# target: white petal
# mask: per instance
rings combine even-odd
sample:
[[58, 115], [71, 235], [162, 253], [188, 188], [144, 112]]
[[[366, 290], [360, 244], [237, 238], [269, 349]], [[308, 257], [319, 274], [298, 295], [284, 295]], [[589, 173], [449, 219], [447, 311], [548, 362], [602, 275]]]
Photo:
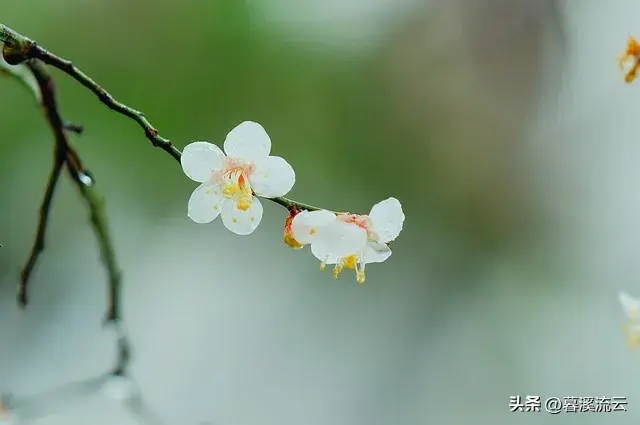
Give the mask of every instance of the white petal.
[[378, 236], [378, 241], [385, 243], [394, 240], [401, 232], [405, 218], [400, 202], [395, 198], [391, 197], [374, 205], [371, 210], [369, 217], [372, 223], [372, 229]]
[[214, 220], [220, 213], [226, 200], [223, 196], [219, 186], [203, 184], [194, 190], [188, 202], [188, 217], [197, 223], [208, 223]]
[[276, 156], [270, 156], [262, 160], [255, 161], [253, 171], [249, 177], [251, 186], [255, 193], [261, 196], [271, 198], [283, 196], [287, 194], [292, 188], [295, 182], [295, 173], [292, 167], [287, 161], [280, 157]]
[[270, 154], [271, 142], [270, 138], [263, 127], [259, 124], [251, 121], [245, 121], [229, 132], [224, 143], [224, 151], [230, 157], [252, 161], [266, 158]]
[[249, 235], [257, 228], [261, 221], [263, 214], [263, 207], [257, 197], [253, 195], [251, 206], [245, 211], [237, 209], [237, 204], [232, 200], [225, 203], [222, 213], [222, 219], [225, 227], [234, 233], [241, 235]]
[[343, 257], [361, 252], [367, 242], [367, 234], [365, 230], [353, 224], [346, 223], [340, 220], [336, 220], [331, 223], [321, 228], [314, 237], [311, 244], [311, 248], [313, 255], [320, 260], [329, 264], [334, 264], [337, 257]]
[[640, 318], [640, 300], [631, 296], [624, 292], [619, 292], [618, 297], [623, 310], [628, 317], [632, 320], [636, 320]]
[[291, 226], [291, 230], [295, 239], [301, 244], [304, 245], [311, 243], [313, 238], [322, 227], [327, 225], [336, 220], [336, 215], [330, 211], [324, 210], [320, 210], [318, 211], [303, 211], [297, 214], [293, 219]]
[[391, 256], [392, 251], [386, 244], [373, 242], [368, 242], [361, 253], [362, 257], [362, 261], [366, 264], [371, 263], [378, 263], [383, 262]]
[[313, 245], [311, 245], [311, 250], [312, 254], [324, 264], [326, 265], [330, 265], [339, 263], [344, 256], [342, 256], [335, 254], [325, 254], [317, 249], [316, 247], [315, 251]]
[[210, 180], [213, 171], [222, 169], [224, 162], [224, 154], [221, 149], [215, 145], [208, 142], [201, 141], [191, 143], [184, 148], [181, 158], [181, 162], [184, 173], [191, 179], [200, 183]]

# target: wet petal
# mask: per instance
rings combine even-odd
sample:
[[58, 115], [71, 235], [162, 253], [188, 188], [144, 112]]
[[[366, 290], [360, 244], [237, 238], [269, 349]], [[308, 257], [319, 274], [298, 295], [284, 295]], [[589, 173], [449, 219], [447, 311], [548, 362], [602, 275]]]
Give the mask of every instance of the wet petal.
[[318, 251], [316, 248], [315, 252], [312, 244], [311, 249], [311, 251], [314, 256], [318, 259], [320, 260], [323, 265], [331, 265], [340, 263], [343, 257], [335, 254], [326, 254], [326, 255], [323, 253]]
[[272, 198], [286, 195], [292, 188], [295, 182], [295, 173], [292, 167], [287, 161], [280, 157], [276, 156], [270, 156], [266, 158], [255, 162], [253, 171], [249, 178], [252, 187], [255, 193], [260, 196]]
[[386, 243], [395, 239], [401, 232], [405, 218], [400, 202], [395, 198], [391, 197], [374, 205], [369, 215], [372, 225], [372, 229], [378, 237], [378, 241]]
[[372, 263], [378, 263], [383, 262], [391, 256], [392, 252], [390, 248], [386, 244], [373, 242], [368, 242], [362, 251], [362, 260], [365, 264]]
[[214, 220], [220, 213], [226, 200], [223, 196], [219, 186], [217, 186], [202, 184], [195, 189], [188, 202], [188, 217], [197, 223], [208, 223]]
[[184, 173], [191, 179], [201, 183], [207, 181], [211, 178], [212, 172], [223, 168], [224, 160], [224, 154], [221, 149], [215, 145], [208, 142], [200, 141], [191, 143], [184, 148], [181, 158], [181, 162]]
[[317, 211], [302, 211], [295, 216], [292, 222], [291, 229], [294, 237], [300, 244], [305, 245], [312, 242], [313, 238], [322, 227], [328, 225], [336, 220], [336, 215], [330, 211], [324, 210]]
[[619, 292], [618, 297], [623, 310], [630, 320], [635, 320], [640, 319], [640, 300], [631, 296], [624, 292]]
[[230, 157], [253, 161], [264, 159], [269, 155], [271, 147], [271, 142], [270, 138], [263, 127], [259, 124], [251, 121], [245, 121], [229, 132], [224, 143], [224, 151]]
[[320, 260], [329, 264], [333, 264], [337, 257], [343, 257], [360, 252], [364, 247], [367, 241], [367, 234], [365, 230], [353, 224], [346, 223], [339, 220], [335, 220], [329, 224], [320, 228], [314, 236], [311, 244], [311, 248], [313, 255]]
[[222, 219], [225, 227], [234, 233], [241, 235], [249, 235], [257, 228], [261, 221], [263, 214], [263, 208], [259, 199], [255, 196], [253, 196], [251, 204], [247, 210], [241, 210], [237, 208], [237, 204], [232, 200], [225, 203], [222, 213]]

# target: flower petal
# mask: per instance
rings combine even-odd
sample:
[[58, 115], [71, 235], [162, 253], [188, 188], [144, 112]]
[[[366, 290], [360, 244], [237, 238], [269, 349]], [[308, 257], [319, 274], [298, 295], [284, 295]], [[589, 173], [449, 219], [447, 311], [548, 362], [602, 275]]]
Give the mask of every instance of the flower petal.
[[371, 263], [378, 263], [383, 262], [391, 256], [392, 252], [390, 248], [386, 244], [373, 242], [368, 242], [364, 248], [361, 253], [362, 257], [362, 261], [366, 264]]
[[263, 214], [263, 207], [259, 199], [255, 196], [253, 196], [251, 205], [249, 207], [246, 211], [241, 210], [237, 208], [237, 204], [232, 200], [226, 202], [222, 211], [222, 219], [225, 227], [234, 233], [240, 235], [249, 235], [257, 228], [261, 221]]
[[253, 171], [249, 177], [251, 186], [255, 193], [260, 196], [272, 198], [286, 195], [292, 188], [295, 182], [296, 177], [293, 168], [287, 161], [280, 157], [276, 156], [270, 156], [262, 160], [255, 161]]
[[222, 169], [224, 162], [224, 154], [220, 148], [210, 142], [198, 141], [190, 144], [185, 147], [181, 157], [181, 162], [184, 173], [191, 179], [200, 183], [210, 180], [213, 171]]
[[295, 216], [292, 222], [291, 229], [294, 237], [298, 243], [305, 245], [311, 243], [314, 237], [320, 229], [336, 220], [336, 215], [330, 211], [324, 210], [320, 210], [318, 211], [302, 211]]
[[405, 218], [400, 202], [395, 198], [391, 197], [374, 205], [369, 215], [372, 225], [372, 230], [378, 235], [378, 242], [386, 243], [395, 239], [401, 232]]
[[630, 320], [638, 320], [640, 317], [640, 300], [631, 296], [624, 292], [619, 292], [618, 297], [623, 310]]
[[226, 200], [223, 196], [222, 192], [219, 186], [204, 184], [200, 184], [193, 192], [188, 202], [188, 217], [197, 223], [208, 223], [214, 220], [220, 213]]
[[251, 121], [245, 121], [237, 126], [227, 134], [224, 144], [224, 151], [230, 157], [252, 161], [253, 160], [264, 159], [269, 155], [271, 147], [271, 142], [270, 138], [263, 127], [259, 124]]
[[367, 242], [367, 234], [365, 230], [354, 224], [350, 224], [339, 220], [336, 220], [325, 226], [321, 227], [313, 239], [311, 244], [311, 248], [313, 255], [320, 260], [328, 264], [335, 264], [338, 258], [358, 253], [363, 249]]

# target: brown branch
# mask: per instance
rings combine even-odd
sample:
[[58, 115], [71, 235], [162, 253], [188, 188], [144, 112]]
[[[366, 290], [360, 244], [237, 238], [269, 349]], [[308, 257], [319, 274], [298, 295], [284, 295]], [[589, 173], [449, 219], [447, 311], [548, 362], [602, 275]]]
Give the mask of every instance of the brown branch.
[[[37, 81], [43, 110], [54, 135], [56, 148], [54, 164], [41, 207], [37, 236], [29, 260], [22, 273], [20, 296], [22, 306], [27, 302], [27, 285], [31, 272], [37, 261], [38, 256], [44, 248], [44, 237], [53, 195], [62, 167], [66, 166], [67, 171], [77, 187], [89, 210], [93, 229], [97, 237], [102, 257], [108, 276], [108, 303], [106, 320], [115, 324], [117, 335], [117, 345], [118, 353], [116, 365], [112, 372], [113, 375], [125, 375], [130, 359], [130, 343], [121, 325], [120, 296], [121, 274], [110, 237], [102, 199], [96, 191], [94, 179], [84, 167], [78, 154], [68, 141], [66, 132], [82, 133], [82, 126], [66, 123], [61, 117], [58, 109], [53, 81], [46, 66], [49, 65], [62, 71], [89, 90], [108, 108], [136, 122], [144, 131], [146, 137], [153, 145], [165, 151], [179, 163], [183, 154], [169, 139], [162, 137], [143, 113], [118, 101], [101, 86], [69, 61], [54, 54], [38, 46], [35, 42], [0, 23], [0, 44], [4, 42], [1, 55], [9, 65], [26, 63]], [[283, 197], [266, 198], [290, 210], [318, 210], [319, 208]]]
[[27, 288], [30, 277], [39, 257], [45, 246], [45, 237], [51, 205], [56, 186], [63, 166], [65, 161], [65, 152], [56, 146], [54, 157], [54, 163], [49, 177], [39, 213], [39, 218], [35, 240], [28, 259], [21, 272], [21, 276], [17, 296], [18, 303], [21, 307], [25, 307], [28, 301], [27, 294]]
[[[21, 63], [26, 60], [36, 58], [51, 66], [61, 70], [96, 95], [100, 102], [109, 108], [135, 121], [144, 130], [146, 138], [151, 142], [153, 146], [161, 148], [179, 162], [182, 154], [180, 150], [175, 147], [169, 139], [160, 136], [159, 132], [146, 117], [144, 113], [128, 106], [117, 100], [105, 89], [71, 62], [41, 47], [34, 41], [20, 34], [7, 26], [0, 24], [0, 42], [4, 42], [3, 55], [8, 64], [15, 65]], [[282, 197], [266, 198], [290, 210], [294, 209], [314, 211], [321, 208]]]
[[[42, 104], [55, 136], [59, 154], [64, 156], [64, 161], [70, 174], [90, 208], [91, 220], [99, 242], [103, 259], [109, 275], [109, 290], [107, 320], [116, 321], [119, 316], [119, 302], [120, 272], [117, 266], [113, 249], [108, 236], [106, 218], [101, 212], [103, 200], [93, 192], [93, 178], [83, 168], [79, 156], [67, 141], [65, 130], [80, 133], [83, 127], [64, 122], [58, 113], [52, 81], [45, 66], [40, 66], [41, 62], [52, 66], [61, 70], [95, 94], [100, 101], [109, 108], [135, 121], [141, 127], [152, 144], [170, 154], [176, 161], [180, 162], [182, 153], [167, 139], [163, 138], [142, 112], [128, 106], [117, 100], [101, 86], [69, 61], [54, 54], [39, 46], [35, 42], [0, 23], [0, 42], [4, 43], [2, 50], [2, 57], [10, 65], [27, 63], [37, 80], [43, 98]], [[23, 271], [18, 297], [21, 305], [25, 305], [27, 300], [27, 283], [38, 256], [44, 246], [44, 236], [51, 200], [60, 170], [60, 166], [56, 161], [42, 205], [37, 236], [29, 259]], [[283, 197], [267, 198], [291, 211], [298, 210], [318, 210], [319, 208]]]
[[118, 265], [109, 232], [108, 224], [104, 210], [104, 201], [95, 188], [95, 182], [89, 171], [85, 169], [78, 154], [70, 143], [67, 137], [68, 126], [62, 118], [58, 108], [54, 83], [45, 64], [36, 59], [30, 59], [26, 63], [36, 79], [41, 93], [43, 111], [54, 136], [56, 153], [53, 171], [42, 208], [38, 233], [32, 254], [25, 269], [21, 283], [20, 300], [22, 305], [26, 304], [27, 296], [26, 288], [30, 271], [35, 263], [39, 254], [44, 247], [44, 234], [54, 186], [63, 164], [78, 189], [90, 212], [90, 220], [99, 245], [103, 263], [107, 272], [108, 286], [106, 321], [116, 323], [118, 335], [118, 358], [114, 373], [123, 375], [130, 360], [129, 349], [129, 343], [119, 324], [121, 317], [120, 304], [121, 272]]
[[75, 134], [80, 135], [84, 132], [84, 126], [80, 124], [68, 122], [64, 123], [63, 128], [68, 131]]

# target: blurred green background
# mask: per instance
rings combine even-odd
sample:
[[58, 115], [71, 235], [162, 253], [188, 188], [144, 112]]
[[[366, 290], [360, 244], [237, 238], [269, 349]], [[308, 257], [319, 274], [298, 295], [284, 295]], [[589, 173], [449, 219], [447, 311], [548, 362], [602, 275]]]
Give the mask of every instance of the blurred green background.
[[[640, 245], [635, 222], [634, 157], [638, 158], [628, 117], [615, 114], [611, 107], [634, 99], [612, 62], [633, 27], [628, 0], [606, 12], [594, 2], [463, 0], [436, 1], [150, 0], [20, 0], [3, 4], [1, 21], [72, 61], [123, 102], [144, 112], [154, 125], [180, 148], [197, 139], [221, 144], [227, 132], [244, 120], [261, 122], [273, 140], [273, 154], [285, 157], [296, 168], [297, 180], [291, 198], [333, 209], [365, 213], [377, 202], [390, 196], [400, 198], [408, 219], [387, 263], [369, 266], [367, 283], [360, 287], [349, 273], [334, 281], [306, 250], [294, 253], [281, 243], [285, 210], [274, 204], [266, 205], [264, 222], [251, 237], [232, 236], [219, 222], [197, 226], [186, 217], [186, 203], [194, 186], [171, 157], [151, 146], [135, 123], [106, 109], [86, 90], [58, 71], [54, 71], [63, 116], [86, 127], [84, 135], [72, 138], [104, 196], [124, 276], [125, 319], [135, 345], [133, 372], [151, 408], [168, 423], [362, 425], [577, 423], [571, 414], [508, 413], [508, 396], [628, 396], [630, 413], [608, 415], [607, 423], [630, 424], [637, 417], [634, 360], [625, 350], [614, 293], [628, 285], [632, 294], [638, 271], [632, 251]], [[25, 89], [8, 77], [0, 80], [0, 306], [0, 390], [29, 398], [58, 385], [102, 373], [112, 359], [112, 337], [99, 326], [104, 309], [104, 277], [85, 208], [65, 177], [55, 200], [46, 250], [32, 279], [30, 309], [21, 313], [13, 301], [18, 272], [30, 249], [53, 146], [44, 118]], [[119, 407], [88, 396], [75, 403], [57, 400], [44, 406], [41, 423], [134, 423]], [[580, 415], [580, 424], [603, 423], [600, 415]]]

